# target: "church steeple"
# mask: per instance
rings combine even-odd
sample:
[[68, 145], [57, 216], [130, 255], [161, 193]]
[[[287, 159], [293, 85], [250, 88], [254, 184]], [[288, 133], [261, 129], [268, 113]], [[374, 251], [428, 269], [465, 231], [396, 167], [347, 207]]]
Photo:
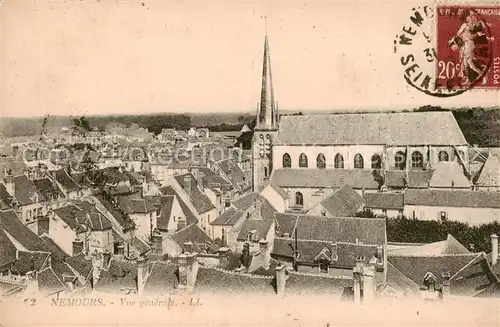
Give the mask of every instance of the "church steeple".
[[269, 43], [267, 33], [267, 25], [264, 45], [263, 66], [262, 77], [261, 96], [260, 105], [258, 106], [257, 121], [256, 129], [278, 129], [278, 115], [274, 96], [272, 80], [271, 65], [269, 47]]

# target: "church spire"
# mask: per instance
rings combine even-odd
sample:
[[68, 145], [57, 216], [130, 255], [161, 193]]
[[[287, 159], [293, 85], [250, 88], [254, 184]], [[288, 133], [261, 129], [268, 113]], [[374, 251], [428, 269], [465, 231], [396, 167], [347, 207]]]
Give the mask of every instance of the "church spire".
[[266, 21], [266, 32], [264, 45], [263, 68], [262, 76], [261, 99], [260, 104], [258, 109], [257, 126], [255, 127], [262, 129], [274, 129], [278, 127], [278, 116], [276, 106], [274, 99], [272, 80], [270, 56], [269, 49], [269, 45], [267, 33], [267, 19]]

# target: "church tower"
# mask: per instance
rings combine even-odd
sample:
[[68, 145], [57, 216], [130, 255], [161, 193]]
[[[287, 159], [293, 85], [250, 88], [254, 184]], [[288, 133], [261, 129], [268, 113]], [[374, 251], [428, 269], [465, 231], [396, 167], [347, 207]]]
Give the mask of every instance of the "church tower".
[[268, 38], [266, 30], [264, 46], [263, 65], [262, 77], [261, 96], [260, 102], [257, 106], [257, 119], [252, 142], [253, 172], [253, 191], [260, 192], [264, 187], [268, 185], [270, 176], [272, 171], [272, 150], [274, 141], [278, 130], [279, 122], [279, 118], [277, 104], [274, 99]]

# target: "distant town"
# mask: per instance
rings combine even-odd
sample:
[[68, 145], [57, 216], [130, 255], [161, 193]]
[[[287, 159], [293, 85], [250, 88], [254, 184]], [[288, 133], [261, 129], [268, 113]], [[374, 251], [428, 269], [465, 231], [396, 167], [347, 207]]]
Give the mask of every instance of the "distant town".
[[133, 122], [113, 122], [97, 127], [89, 117], [72, 117], [67, 125], [54, 129], [48, 116], [41, 121], [36, 135], [22, 136], [22, 131], [4, 138], [0, 151], [0, 283], [3, 298], [42, 297], [52, 299], [105, 294], [157, 296], [176, 294], [243, 294], [277, 296], [326, 295], [346, 302], [372, 303], [381, 298], [445, 301], [449, 297], [500, 297], [500, 271], [498, 239], [500, 232], [500, 147], [484, 140], [493, 139], [498, 127], [498, 120], [482, 130], [466, 125], [484, 111], [462, 111], [459, 122], [453, 112], [442, 109], [393, 112], [314, 114], [299, 112], [281, 115], [273, 91], [269, 43], [266, 35], [264, 45], [262, 88], [256, 114], [243, 114], [235, 121], [213, 127], [203, 123], [194, 126], [184, 115], [170, 116], [171, 126], [165, 128], [159, 118], [151, 130]]

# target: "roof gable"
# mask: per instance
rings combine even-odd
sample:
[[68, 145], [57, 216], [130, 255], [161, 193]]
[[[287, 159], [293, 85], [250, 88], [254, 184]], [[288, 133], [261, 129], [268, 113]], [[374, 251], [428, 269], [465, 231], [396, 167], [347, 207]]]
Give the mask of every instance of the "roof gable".
[[493, 155], [490, 153], [480, 172], [477, 180], [477, 184], [481, 186], [500, 186], [500, 161], [498, 157]]
[[449, 188], [453, 187], [458, 188], [470, 188], [470, 182], [464, 174], [464, 168], [457, 162], [450, 161], [446, 162], [443, 161], [436, 164], [430, 180], [429, 186], [435, 188]]

